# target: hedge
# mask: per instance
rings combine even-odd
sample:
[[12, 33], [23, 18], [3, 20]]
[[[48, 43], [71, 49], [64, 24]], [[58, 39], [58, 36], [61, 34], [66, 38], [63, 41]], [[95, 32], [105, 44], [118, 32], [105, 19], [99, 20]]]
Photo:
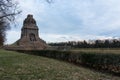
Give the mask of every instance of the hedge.
[[18, 51], [21, 52], [26, 52], [24, 53], [35, 55], [47, 57], [56, 59], [70, 62], [71, 63], [77, 64], [85, 66], [96, 69], [97, 70], [103, 70], [117, 75], [120, 76], [120, 54], [116, 54], [108, 53], [110, 54], [106, 53], [108, 54], [94, 53], [88, 53], [82, 52], [76, 53], [68, 51], [57, 51], [53, 50], [55, 51], [51, 50], [42, 50], [38, 51]]

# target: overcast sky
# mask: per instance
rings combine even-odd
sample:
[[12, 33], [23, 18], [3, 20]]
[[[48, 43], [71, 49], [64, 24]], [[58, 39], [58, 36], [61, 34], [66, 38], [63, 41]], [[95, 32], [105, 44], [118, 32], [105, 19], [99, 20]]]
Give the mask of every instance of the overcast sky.
[[115, 37], [120, 37], [120, 0], [54, 0], [53, 3], [49, 4], [43, 0], [15, 0], [18, 1], [20, 8], [22, 11], [21, 16], [20, 14], [17, 18], [17, 26], [12, 28], [11, 30], [7, 32], [7, 42], [5, 43], [9, 44], [14, 42], [20, 38], [22, 23], [23, 25], [23, 20], [26, 18], [27, 14], [33, 14], [34, 17], [36, 21], [40, 31], [39, 32], [41, 38], [48, 42], [67, 41], [73, 40], [78, 41], [78, 40], [99, 39], [103, 39]]

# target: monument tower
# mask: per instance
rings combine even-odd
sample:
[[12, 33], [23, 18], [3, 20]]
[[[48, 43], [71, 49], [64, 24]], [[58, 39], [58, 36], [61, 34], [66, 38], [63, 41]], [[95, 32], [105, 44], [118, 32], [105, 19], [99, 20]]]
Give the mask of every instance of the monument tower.
[[35, 20], [33, 17], [33, 15], [29, 14], [25, 20], [24, 20], [22, 29], [21, 30], [21, 38], [15, 43], [19, 46], [22, 47], [26, 50], [38, 50], [45, 49], [47, 47], [47, 43], [46, 45], [45, 41], [43, 41], [43, 40], [39, 38], [39, 30]]

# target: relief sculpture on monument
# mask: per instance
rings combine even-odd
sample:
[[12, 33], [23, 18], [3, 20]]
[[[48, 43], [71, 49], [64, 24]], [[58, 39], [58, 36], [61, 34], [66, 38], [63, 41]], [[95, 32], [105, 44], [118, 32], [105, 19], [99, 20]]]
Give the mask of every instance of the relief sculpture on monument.
[[39, 29], [34, 18], [33, 19], [33, 15], [29, 14], [28, 13], [27, 17], [23, 22], [23, 26], [21, 30], [21, 35], [20, 39], [16, 41], [13, 45], [8, 46], [4, 47], [10, 49], [23, 50], [41, 50], [46, 49], [48, 45], [47, 46], [46, 42], [39, 37]]

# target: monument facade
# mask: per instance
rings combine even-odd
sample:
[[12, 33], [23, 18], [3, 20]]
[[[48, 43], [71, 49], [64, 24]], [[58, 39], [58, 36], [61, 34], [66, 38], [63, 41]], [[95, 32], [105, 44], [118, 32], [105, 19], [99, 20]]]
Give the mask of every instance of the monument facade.
[[17, 41], [12, 45], [8, 47], [9, 49], [22, 50], [40, 50], [48, 48], [47, 47], [47, 46], [46, 42], [39, 37], [39, 29], [34, 18], [33, 19], [33, 15], [29, 14], [25, 20], [24, 20], [22, 29], [21, 30], [21, 36], [19, 40]]

